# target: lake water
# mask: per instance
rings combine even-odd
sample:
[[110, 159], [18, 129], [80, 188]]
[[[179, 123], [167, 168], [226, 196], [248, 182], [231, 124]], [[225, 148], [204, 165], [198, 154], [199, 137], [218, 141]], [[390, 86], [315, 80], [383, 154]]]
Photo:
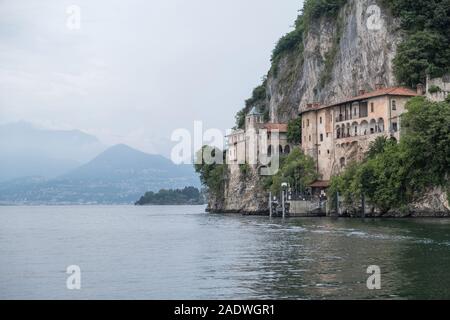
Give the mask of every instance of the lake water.
[[[71, 207], [0, 207], [0, 298], [5, 299], [229, 299], [359, 299], [385, 298], [390, 299], [423, 298], [427, 299], [450, 298], [450, 220], [375, 220], [314, 218], [285, 220], [235, 215], [207, 215], [203, 207], [75, 206]], [[77, 264], [81, 269], [81, 290], [71, 291], [66, 288], [66, 267]], [[372, 291], [366, 287], [368, 265], [378, 265], [381, 269], [382, 290]]]

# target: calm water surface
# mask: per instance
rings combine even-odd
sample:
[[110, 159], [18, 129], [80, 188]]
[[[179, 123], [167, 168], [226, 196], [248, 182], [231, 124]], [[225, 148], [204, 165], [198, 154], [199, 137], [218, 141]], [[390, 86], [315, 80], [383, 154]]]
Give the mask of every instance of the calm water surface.
[[[318, 218], [281, 220], [257, 217], [210, 215], [203, 213], [205, 207], [132, 207], [125, 206], [81, 207], [0, 207], [0, 298], [7, 299], [213, 299], [355, 299], [385, 298], [389, 299], [422, 298], [429, 299], [450, 298], [450, 220], [359, 220]], [[79, 292], [66, 290], [66, 268], [70, 265], [80, 265], [82, 272], [82, 288]], [[379, 265], [382, 271], [382, 291], [368, 291], [366, 285], [368, 265]]]

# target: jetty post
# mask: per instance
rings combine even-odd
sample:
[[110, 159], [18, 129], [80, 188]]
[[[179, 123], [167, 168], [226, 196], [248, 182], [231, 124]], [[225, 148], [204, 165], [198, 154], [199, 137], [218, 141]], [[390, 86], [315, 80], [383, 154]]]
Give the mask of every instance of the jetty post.
[[269, 192], [269, 207], [270, 213], [270, 217], [271, 219], [273, 215], [273, 211], [272, 198], [272, 192]]
[[286, 211], [285, 200], [286, 202], [285, 196], [288, 186], [288, 184], [286, 183], [282, 183], [281, 187], [282, 191], [281, 193], [282, 201], [282, 214], [283, 220], [286, 216]]

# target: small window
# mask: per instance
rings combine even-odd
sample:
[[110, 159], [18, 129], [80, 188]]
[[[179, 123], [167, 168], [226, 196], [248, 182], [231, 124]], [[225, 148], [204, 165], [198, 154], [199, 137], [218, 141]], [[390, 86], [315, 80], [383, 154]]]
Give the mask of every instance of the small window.
[[311, 135], [309, 135], [309, 141], [311, 141]]
[[340, 160], [340, 164], [341, 168], [344, 168], [346, 164], [346, 160], [343, 156]]
[[327, 154], [330, 154], [330, 150], [327, 150]]
[[324, 140], [324, 135], [322, 134], [320, 134], [320, 141], [323, 142]]
[[310, 123], [309, 119], [307, 119], [307, 127], [309, 127]]
[[320, 117], [320, 124], [322, 124], [322, 117]]
[[394, 132], [397, 132], [398, 130], [398, 125], [395, 121], [393, 124], [392, 122], [392, 128]]
[[326, 138], [330, 137], [329, 136], [329, 133], [326, 133]]
[[374, 103], [371, 103], [371, 113], [375, 112], [374, 111]]
[[392, 100], [392, 110], [395, 111], [397, 110], [396, 100]]
[[321, 151], [319, 149], [319, 155], [321, 155]]

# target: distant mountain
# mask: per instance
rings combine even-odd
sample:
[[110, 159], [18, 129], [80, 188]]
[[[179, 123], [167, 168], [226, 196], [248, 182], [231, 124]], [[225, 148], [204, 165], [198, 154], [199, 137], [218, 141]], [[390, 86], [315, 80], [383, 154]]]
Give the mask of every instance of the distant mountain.
[[200, 187], [199, 180], [192, 166], [188, 165], [178, 166], [162, 156], [147, 154], [124, 145], [118, 145], [108, 149], [89, 162], [57, 178], [43, 181], [36, 178], [23, 179], [0, 184], [0, 203], [51, 204], [131, 204], [138, 200], [143, 193], [150, 191], [157, 191], [165, 189], [183, 188], [187, 186]]
[[38, 128], [31, 124], [26, 122], [18, 122], [9, 124], [0, 125], [0, 152], [2, 156], [0, 159], [0, 181], [5, 181], [18, 178], [32, 176], [39, 176], [47, 178], [53, 178], [65, 173], [78, 167], [81, 163], [85, 163], [106, 149], [95, 137], [76, 130], [67, 131], [61, 130], [51, 130]]

